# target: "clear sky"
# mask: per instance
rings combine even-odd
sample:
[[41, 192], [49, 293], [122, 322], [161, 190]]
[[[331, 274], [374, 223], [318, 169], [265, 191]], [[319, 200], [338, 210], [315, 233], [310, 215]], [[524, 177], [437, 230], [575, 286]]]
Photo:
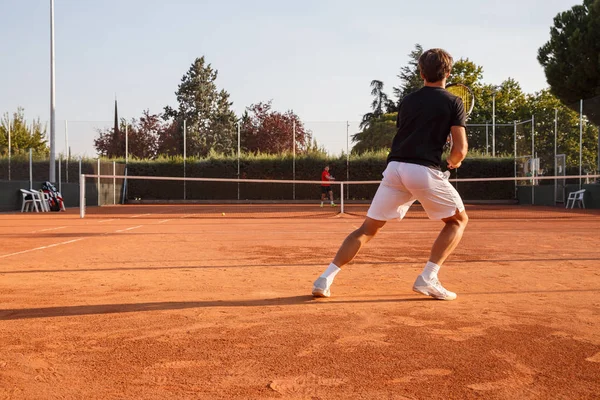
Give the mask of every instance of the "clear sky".
[[[346, 120], [351, 121], [350, 134], [357, 130], [357, 122], [369, 108], [371, 79], [383, 80], [390, 94], [398, 82], [397, 74], [416, 42], [425, 48], [443, 47], [456, 58], [467, 57], [484, 67], [484, 81], [498, 84], [509, 76], [517, 79], [528, 93], [546, 87], [545, 76], [536, 59], [537, 49], [549, 39], [549, 30], [555, 15], [581, 2], [573, 0], [457, 0], [453, 1], [329, 0], [161, 0], [55, 0], [57, 149], [64, 149], [64, 120], [69, 119], [69, 139], [75, 153], [94, 154], [92, 143], [94, 126], [111, 126], [115, 93], [118, 98], [120, 116], [130, 118], [139, 116], [144, 109], [159, 113], [166, 104], [176, 106], [174, 93], [181, 78], [195, 58], [203, 55], [219, 71], [218, 86], [230, 92], [234, 110], [240, 115], [249, 104], [272, 99], [275, 108], [282, 111], [293, 109], [331, 154], [346, 148]], [[49, 0], [0, 0], [0, 113], [13, 112], [19, 106], [24, 107], [27, 118], [49, 119], [49, 47]]]

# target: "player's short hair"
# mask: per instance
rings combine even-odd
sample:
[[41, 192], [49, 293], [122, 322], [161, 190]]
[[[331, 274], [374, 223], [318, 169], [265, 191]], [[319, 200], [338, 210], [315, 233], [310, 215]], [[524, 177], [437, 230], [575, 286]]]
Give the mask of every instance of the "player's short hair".
[[428, 83], [429, 82], [438, 82], [445, 78], [452, 68], [453, 62], [452, 56], [444, 50], [439, 48], [435, 48], [426, 51], [419, 57], [419, 67], [420, 71]]

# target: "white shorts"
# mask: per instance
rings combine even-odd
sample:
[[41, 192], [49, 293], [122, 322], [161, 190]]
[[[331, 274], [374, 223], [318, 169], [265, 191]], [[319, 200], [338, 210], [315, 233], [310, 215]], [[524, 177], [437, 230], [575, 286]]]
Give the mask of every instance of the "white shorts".
[[415, 164], [391, 161], [383, 173], [383, 179], [377, 191], [367, 214], [370, 218], [381, 221], [386, 221], [394, 219], [402, 219], [412, 204], [417, 200], [421, 203], [429, 218], [433, 220], [439, 220], [450, 217], [456, 214], [457, 210], [460, 212], [464, 211], [464, 205], [458, 193], [441, 171]]

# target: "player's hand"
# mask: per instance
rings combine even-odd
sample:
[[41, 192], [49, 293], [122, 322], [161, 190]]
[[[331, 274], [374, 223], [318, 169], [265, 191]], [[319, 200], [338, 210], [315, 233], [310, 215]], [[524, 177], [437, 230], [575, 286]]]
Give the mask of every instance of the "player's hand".
[[447, 157], [447, 161], [446, 159], [448, 166], [447, 164], [448, 169], [455, 169], [459, 168], [462, 164], [462, 162], [461, 162], [454, 164], [449, 157], [448, 159]]

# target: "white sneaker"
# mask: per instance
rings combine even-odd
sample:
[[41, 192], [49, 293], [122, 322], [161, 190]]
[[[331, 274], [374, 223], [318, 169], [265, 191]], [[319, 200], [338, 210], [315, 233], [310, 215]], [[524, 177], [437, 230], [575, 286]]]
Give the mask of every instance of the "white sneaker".
[[330, 289], [330, 284], [326, 278], [320, 277], [313, 283], [312, 295], [315, 297], [329, 297], [331, 296]]
[[457, 297], [456, 293], [450, 291], [444, 288], [441, 284], [438, 279], [427, 281], [419, 274], [413, 286], [413, 291], [429, 296], [439, 300], [448, 300], [448, 301], [456, 299]]

